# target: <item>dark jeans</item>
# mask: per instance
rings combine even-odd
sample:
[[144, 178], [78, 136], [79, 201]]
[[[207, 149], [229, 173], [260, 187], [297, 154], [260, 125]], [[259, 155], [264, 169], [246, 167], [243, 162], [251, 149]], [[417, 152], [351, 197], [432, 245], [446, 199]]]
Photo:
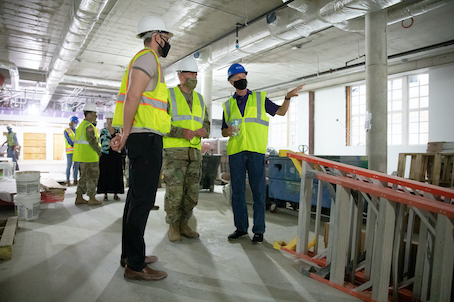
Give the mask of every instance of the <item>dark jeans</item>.
[[229, 156], [229, 164], [231, 177], [232, 197], [232, 207], [234, 218], [235, 227], [240, 231], [247, 232], [249, 224], [247, 208], [245, 196], [246, 182], [246, 170], [248, 173], [248, 177], [253, 196], [253, 219], [254, 225], [252, 229], [253, 233], [263, 234], [265, 230], [266, 191], [265, 166], [265, 155], [253, 152], [245, 151], [235, 154]]
[[136, 271], [140, 271], [146, 267], [145, 261], [145, 249], [144, 234], [146, 225], [150, 210], [154, 207], [162, 163], [162, 136], [151, 133], [134, 133], [129, 136], [126, 143], [126, 147], [129, 160], [129, 189], [126, 200], [123, 218], [122, 241], [122, 258], [128, 258], [128, 267]]

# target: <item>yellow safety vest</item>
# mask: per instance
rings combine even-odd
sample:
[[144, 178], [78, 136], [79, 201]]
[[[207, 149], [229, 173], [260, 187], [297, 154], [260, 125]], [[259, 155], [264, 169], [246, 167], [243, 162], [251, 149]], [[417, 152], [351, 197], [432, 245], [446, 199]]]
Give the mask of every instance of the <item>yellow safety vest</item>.
[[[169, 104], [171, 119], [171, 124], [174, 126], [192, 130], [194, 131], [203, 127], [203, 123], [205, 116], [205, 109], [206, 109], [202, 95], [194, 91], [193, 92], [192, 112], [184, 96], [178, 87], [169, 89], [169, 97], [170, 102]], [[163, 148], [171, 148], [192, 147], [201, 150], [201, 138], [197, 136], [190, 141], [183, 138], [168, 137], [166, 135], [163, 139]]]
[[114, 116], [112, 124], [115, 127], [123, 127], [123, 108], [129, 86], [129, 81], [131, 68], [136, 60], [141, 56], [150, 52], [154, 54], [158, 63], [159, 81], [154, 91], [145, 91], [142, 95], [139, 106], [135, 115], [132, 128], [137, 129], [150, 129], [162, 134], [168, 133], [170, 130], [171, 120], [170, 116], [167, 112], [167, 108], [168, 104], [167, 99], [168, 94], [164, 76], [161, 70], [161, 66], [158, 58], [154, 51], [149, 48], [145, 48], [136, 54], [130, 62], [123, 78], [117, 99]]
[[[65, 144], [66, 154], [73, 154], [74, 150], [74, 147], [70, 145], [66, 139], [65, 140]], [[73, 142], [74, 142], [75, 137], [75, 133], [74, 132], [71, 128], [68, 128], [64, 130], [68, 133], [68, 135]]]
[[14, 135], [17, 133], [13, 132], [10, 132], [12, 133], [7, 133], [7, 145], [10, 146], [15, 146], [16, 144], [15, 140], [14, 139]]
[[269, 118], [265, 109], [266, 92], [253, 92], [248, 97], [243, 117], [237, 104], [237, 100], [232, 97], [223, 104], [224, 114], [224, 118], [228, 126], [232, 126], [234, 120], [238, 120], [239, 124], [238, 126], [240, 130], [238, 136], [230, 137], [227, 146], [227, 152], [229, 156], [244, 151], [250, 151], [265, 154], [267, 145], [268, 135]]
[[94, 129], [97, 141], [99, 140], [99, 135], [97, 130], [95, 126], [91, 123], [89, 121], [83, 120], [77, 129], [74, 142], [74, 146], [73, 161], [76, 162], [82, 162], [86, 163], [95, 162], [99, 162], [99, 157], [96, 151], [90, 146], [86, 136], [86, 128], [91, 125]]

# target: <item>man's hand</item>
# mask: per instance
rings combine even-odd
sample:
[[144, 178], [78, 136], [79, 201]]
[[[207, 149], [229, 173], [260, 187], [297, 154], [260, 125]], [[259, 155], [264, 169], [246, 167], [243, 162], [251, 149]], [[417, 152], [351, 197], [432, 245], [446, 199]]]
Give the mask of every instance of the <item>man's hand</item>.
[[228, 136], [231, 137], [236, 136], [238, 132], [238, 128], [234, 126], [229, 126], [227, 129]]
[[287, 93], [286, 98], [290, 98], [296, 96], [298, 96], [298, 94], [297, 94], [302, 88], [305, 84], [302, 84], [300, 85], [294, 89]]
[[193, 139], [196, 134], [196, 132], [189, 129], [183, 129], [183, 138], [187, 139], [189, 141]]
[[203, 128], [198, 129], [195, 131], [196, 135], [202, 138], [203, 138], [207, 137], [207, 133], [206, 129], [202, 127]]
[[127, 138], [128, 137], [123, 134], [116, 134], [114, 138], [111, 139], [110, 144], [112, 150], [117, 151], [121, 151], [125, 145]]

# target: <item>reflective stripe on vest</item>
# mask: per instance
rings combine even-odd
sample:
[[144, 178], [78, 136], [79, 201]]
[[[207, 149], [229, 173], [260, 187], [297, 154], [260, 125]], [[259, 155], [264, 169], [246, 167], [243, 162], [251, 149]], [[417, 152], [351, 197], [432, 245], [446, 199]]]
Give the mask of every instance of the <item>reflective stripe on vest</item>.
[[10, 132], [12, 133], [8, 133], [7, 136], [7, 145], [10, 146], [15, 146], [16, 144], [15, 139], [14, 141], [14, 136], [16, 133], [14, 132]]
[[130, 62], [124, 75], [117, 99], [114, 116], [112, 124], [115, 127], [123, 127], [123, 108], [129, 86], [130, 72], [135, 61], [141, 56], [151, 52], [155, 57], [158, 65], [159, 81], [154, 91], [147, 91], [143, 92], [139, 105], [135, 115], [132, 127], [135, 129], [143, 129], [147, 131], [151, 130], [161, 134], [168, 133], [170, 130], [170, 117], [167, 113], [167, 98], [168, 94], [164, 76], [162, 72], [159, 60], [154, 51], [148, 48], [145, 48], [136, 54]]
[[[205, 113], [206, 107], [202, 95], [194, 91], [193, 94], [192, 111], [190, 108], [184, 96], [178, 87], [169, 89], [169, 95], [170, 103], [169, 103], [172, 122], [172, 126], [193, 130], [194, 131], [203, 127], [203, 122], [205, 118]], [[191, 147], [201, 150], [201, 137], [195, 137], [190, 141], [183, 138], [165, 137], [163, 139], [163, 148]]]
[[230, 137], [227, 146], [227, 152], [229, 156], [243, 151], [250, 151], [265, 154], [266, 150], [268, 135], [269, 118], [265, 109], [266, 92], [252, 92], [248, 97], [244, 112], [244, 116], [242, 116], [237, 104], [237, 100], [232, 97], [223, 104], [224, 114], [224, 118], [228, 126], [232, 126], [234, 120], [240, 122], [238, 126], [240, 130], [239, 135], [234, 137]]
[[[74, 147], [70, 145], [66, 139], [65, 137], [65, 146], [66, 154], [72, 154], [74, 150]], [[65, 129], [65, 130], [68, 134], [68, 135], [73, 142], [74, 144], [75, 135], [74, 131], [70, 128]]]
[[99, 157], [96, 151], [90, 146], [88, 141], [86, 137], [86, 130], [88, 126], [92, 126], [94, 128], [95, 134], [97, 141], [99, 140], [99, 135], [95, 126], [91, 123], [85, 120], [83, 120], [77, 129], [74, 142], [74, 146], [73, 161], [76, 162], [99, 162]]

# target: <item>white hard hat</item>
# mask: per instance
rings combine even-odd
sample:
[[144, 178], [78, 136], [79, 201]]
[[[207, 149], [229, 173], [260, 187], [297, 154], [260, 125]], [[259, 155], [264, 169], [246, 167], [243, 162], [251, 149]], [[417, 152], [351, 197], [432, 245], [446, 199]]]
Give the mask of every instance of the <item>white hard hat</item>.
[[196, 60], [191, 57], [187, 57], [183, 59], [178, 63], [177, 72], [189, 71], [190, 72], [198, 72], [198, 66]]
[[105, 119], [112, 118], [114, 117], [114, 113], [112, 111], [108, 111], [107, 113], [106, 111], [105, 118]]
[[91, 103], [86, 103], [83, 109], [83, 111], [99, 112], [98, 111], [98, 110], [95, 104]]
[[160, 18], [156, 16], [147, 16], [140, 20], [137, 27], [137, 38], [142, 38], [143, 34], [152, 31], [157, 31], [164, 32], [168, 33], [171, 38], [173, 34], [169, 32], [163, 20]]
[[8, 128], [12, 129], [12, 125], [11, 124], [7, 124], [6, 128]]

